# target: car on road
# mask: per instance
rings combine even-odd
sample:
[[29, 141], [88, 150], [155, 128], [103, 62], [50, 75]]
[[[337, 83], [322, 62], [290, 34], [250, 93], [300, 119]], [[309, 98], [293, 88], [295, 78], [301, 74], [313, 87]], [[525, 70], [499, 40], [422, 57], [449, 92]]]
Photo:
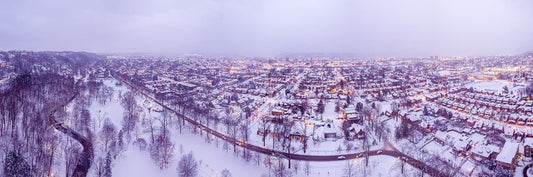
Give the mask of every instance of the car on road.
[[378, 150], [377, 153], [377, 154], [381, 154], [382, 152], [382, 150]]
[[347, 157], [340, 155], [342, 156], [338, 156], [338, 159], [341, 160], [343, 160]]

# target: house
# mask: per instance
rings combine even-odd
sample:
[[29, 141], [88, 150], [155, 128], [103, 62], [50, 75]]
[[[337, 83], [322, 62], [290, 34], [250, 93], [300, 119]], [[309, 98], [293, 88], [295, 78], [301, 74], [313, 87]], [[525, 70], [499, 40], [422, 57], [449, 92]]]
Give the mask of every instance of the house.
[[533, 140], [533, 138], [525, 138], [524, 143], [524, 156], [527, 157], [532, 157]]
[[335, 139], [342, 135], [340, 134], [342, 133], [340, 127], [336, 126], [333, 122], [326, 122], [321, 129], [323, 136], [323, 138], [327, 140], [328, 139]]
[[468, 137], [464, 136], [460, 137], [457, 137], [457, 139], [454, 139], [453, 142], [452, 146], [453, 148], [458, 154], [461, 153], [465, 152], [469, 150], [471, 146], [471, 141]]
[[347, 121], [349, 121], [349, 123], [359, 123], [363, 120], [361, 120], [361, 116], [358, 114], [348, 114], [347, 117]]
[[450, 130], [447, 132], [439, 131], [435, 132], [435, 140], [440, 143], [440, 144], [445, 145], [447, 144], [451, 146], [455, 152], [459, 154], [468, 151], [471, 147], [472, 142], [471, 139], [464, 135], [464, 134], [454, 130]]
[[441, 144], [444, 145], [446, 142], [447, 136], [445, 132], [441, 131], [436, 131], [434, 137], [435, 135], [435, 140]]
[[351, 115], [357, 114], [358, 112], [357, 113], [356, 109], [354, 105], [350, 105], [342, 111], [344, 112], [343, 114], [345, 118], [346, 118]]
[[324, 138], [328, 139], [329, 138], [337, 138], [337, 130], [336, 130], [334, 125], [331, 123], [326, 123], [324, 126]]
[[364, 126], [357, 124], [351, 124], [351, 125], [348, 129], [348, 130], [350, 137], [353, 137], [353, 139], [361, 139], [365, 138]]
[[306, 140], [307, 138], [307, 136], [302, 134], [303, 133], [297, 132], [293, 132], [295, 133], [292, 133], [289, 135], [291, 140], [297, 140], [302, 142]]
[[504, 146], [496, 158], [496, 163], [501, 166], [508, 169], [515, 169], [515, 164], [518, 153], [518, 151], [519, 143], [510, 142], [506, 142], [504, 145]]
[[473, 147], [471, 151], [472, 155], [472, 158], [478, 161], [490, 160], [495, 158], [498, 155], [499, 147], [498, 147], [494, 145], [489, 145], [481, 144]]
[[279, 108], [276, 108], [272, 110], [271, 113], [273, 116], [282, 116], [284, 113], [284, 111]]
[[441, 97], [440, 95], [436, 94], [429, 94], [431, 95], [427, 95], [426, 98], [427, 101], [431, 101], [432, 102], [436, 100]]

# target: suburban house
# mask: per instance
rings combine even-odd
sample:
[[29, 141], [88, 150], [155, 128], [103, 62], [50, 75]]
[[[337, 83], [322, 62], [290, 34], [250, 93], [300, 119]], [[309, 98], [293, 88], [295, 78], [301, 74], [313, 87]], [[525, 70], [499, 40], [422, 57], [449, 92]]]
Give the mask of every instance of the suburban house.
[[496, 158], [496, 161], [498, 165], [500, 165], [505, 168], [510, 169], [515, 169], [515, 163], [518, 152], [519, 143], [510, 142], [506, 142], [503, 147], [502, 149]]

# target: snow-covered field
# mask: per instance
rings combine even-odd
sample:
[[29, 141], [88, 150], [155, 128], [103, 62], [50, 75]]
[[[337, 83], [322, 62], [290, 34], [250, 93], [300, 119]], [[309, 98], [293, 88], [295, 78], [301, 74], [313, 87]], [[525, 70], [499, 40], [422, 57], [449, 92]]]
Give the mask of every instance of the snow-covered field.
[[150, 157], [148, 150], [142, 151], [136, 146], [130, 145], [120, 158], [115, 162], [116, 164], [113, 169], [113, 175], [120, 176], [136, 177], [155, 176], [177, 176], [176, 166], [181, 154], [180, 145], [183, 149], [183, 155], [191, 151], [199, 164], [199, 176], [219, 176], [222, 169], [227, 169], [231, 172], [233, 176], [259, 176], [268, 172], [268, 169], [262, 165], [258, 166], [253, 165], [253, 162], [247, 162], [242, 158], [234, 156], [232, 151], [225, 152], [222, 148], [222, 143], [220, 140], [220, 146], [218, 149], [213, 141], [211, 144], [204, 141], [205, 137], [200, 137], [200, 135], [193, 134], [187, 131], [182, 134], [173, 130], [171, 139], [175, 145], [175, 155], [169, 167], [165, 169], [160, 169]]
[[[402, 174], [401, 169], [401, 164], [399, 159], [392, 157], [384, 155], [380, 155], [376, 156], [370, 156], [366, 174], [364, 172], [365, 164], [363, 158], [356, 159], [352, 160], [355, 172], [355, 176], [381, 177], [386, 176], [422, 176], [422, 172], [418, 169], [413, 167], [405, 162], [404, 170], [404, 174]], [[333, 176], [337, 177], [344, 176], [348, 161], [338, 161], [336, 162], [312, 162], [310, 163], [312, 171], [309, 176]], [[306, 175], [299, 172], [297, 176], [301, 176], [303, 177]]]
[[515, 94], [518, 89], [525, 88], [525, 83], [523, 84], [514, 85], [513, 83], [508, 81], [502, 80], [492, 80], [494, 81], [489, 81], [473, 82], [464, 86], [467, 88], [472, 87], [475, 89], [489, 91], [501, 92], [503, 91], [503, 87], [507, 86], [510, 92], [513, 91]]

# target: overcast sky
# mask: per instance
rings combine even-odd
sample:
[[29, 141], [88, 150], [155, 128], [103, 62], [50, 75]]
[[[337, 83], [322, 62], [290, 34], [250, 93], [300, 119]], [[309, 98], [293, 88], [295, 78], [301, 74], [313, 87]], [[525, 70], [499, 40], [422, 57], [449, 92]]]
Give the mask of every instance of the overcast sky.
[[208, 54], [231, 54], [265, 56], [297, 52], [352, 53], [374, 56], [424, 56], [433, 55], [448, 56], [495, 55], [516, 54], [533, 50], [533, 1], [529, 0], [319, 0], [194, 0], [187, 1], [173, 0], [90, 0], [84, 1], [62, 0], [3, 0], [0, 9], [0, 50], [67, 50], [97, 52], [199, 53]]

